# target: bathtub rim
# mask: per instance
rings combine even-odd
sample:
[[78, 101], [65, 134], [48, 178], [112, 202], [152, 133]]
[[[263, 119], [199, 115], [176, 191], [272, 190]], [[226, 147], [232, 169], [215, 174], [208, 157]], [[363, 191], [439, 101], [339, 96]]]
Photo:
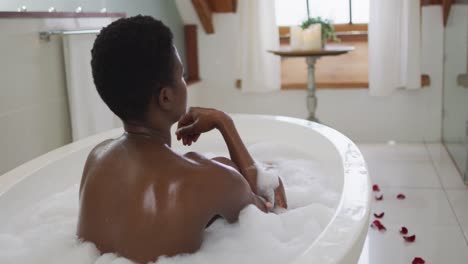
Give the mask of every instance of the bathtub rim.
[[52, 150], [18, 166], [0, 176], [0, 196], [1, 196], [18, 183], [30, 175], [51, 163], [55, 162], [61, 158], [88, 147], [97, 145], [98, 143], [115, 136], [120, 136], [123, 132], [123, 128], [120, 127], [87, 137]]
[[366, 163], [362, 154], [354, 142], [350, 139], [338, 131], [327, 126], [307, 120], [289, 117], [273, 116], [274, 120], [275, 119], [313, 129], [329, 140], [334, 145], [340, 156], [342, 161], [343, 167], [344, 180], [341, 198], [334, 215], [326, 227], [310, 246], [299, 256], [294, 259], [290, 264], [310, 264], [312, 260], [314, 263], [357, 263], [361, 254], [362, 250], [367, 234], [371, 210], [371, 180]]
[[[307, 250], [290, 262], [296, 264], [308, 263], [312, 260], [322, 263], [356, 263], [360, 255], [368, 227], [370, 213], [371, 193], [370, 189], [371, 183], [369, 174], [363, 157], [357, 147], [350, 139], [339, 132], [324, 125], [302, 119], [280, 116], [241, 114], [232, 114], [232, 118], [257, 118], [283, 122], [311, 129], [318, 133], [331, 142], [338, 152], [343, 164], [344, 181], [340, 201], [332, 218], [328, 224]], [[46, 153], [11, 170], [0, 176], [0, 197], [15, 185], [36, 171], [65, 156], [96, 144], [108, 138], [120, 136], [123, 131], [123, 128], [116, 128], [63, 146]], [[358, 157], [349, 162], [349, 153], [350, 149]], [[356, 187], [362, 191], [356, 192]]]

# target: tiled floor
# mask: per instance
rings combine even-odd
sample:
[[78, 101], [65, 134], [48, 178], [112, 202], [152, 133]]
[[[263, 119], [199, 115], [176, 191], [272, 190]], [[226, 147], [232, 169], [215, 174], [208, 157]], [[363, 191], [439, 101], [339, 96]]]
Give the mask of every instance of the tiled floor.
[[[468, 188], [463, 183], [461, 177], [441, 144], [358, 144], [367, 162], [373, 183], [378, 184], [384, 197], [383, 201], [374, 201], [372, 208], [372, 213], [386, 212], [381, 221], [387, 227], [387, 232], [380, 232], [373, 229], [369, 230], [359, 264], [404, 264], [409, 263], [417, 256], [424, 258], [427, 264], [468, 264]], [[399, 233], [400, 226], [406, 226], [411, 234], [416, 234], [416, 241], [412, 243], [405, 243]], [[394, 197], [399, 193], [403, 193], [407, 196], [405, 200], [398, 200]], [[371, 221], [375, 220], [372, 215]]]

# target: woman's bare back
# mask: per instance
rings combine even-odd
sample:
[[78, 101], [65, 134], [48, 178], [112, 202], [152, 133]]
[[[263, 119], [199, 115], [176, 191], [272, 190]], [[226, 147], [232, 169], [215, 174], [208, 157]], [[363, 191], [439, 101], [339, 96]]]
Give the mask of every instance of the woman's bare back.
[[[183, 156], [173, 152], [169, 147], [155, 145], [149, 137], [126, 134], [117, 139], [101, 143], [90, 154], [86, 164], [80, 188], [80, 211], [78, 227], [78, 236], [84, 240], [94, 242], [101, 252], [114, 252], [142, 263], [153, 261], [162, 255], [173, 255], [194, 252], [201, 246], [203, 230], [213, 217], [222, 213], [222, 204], [218, 201], [223, 199], [223, 183], [219, 174], [235, 175], [236, 171], [194, 153], [189, 153]], [[242, 175], [236, 175], [242, 180]]]

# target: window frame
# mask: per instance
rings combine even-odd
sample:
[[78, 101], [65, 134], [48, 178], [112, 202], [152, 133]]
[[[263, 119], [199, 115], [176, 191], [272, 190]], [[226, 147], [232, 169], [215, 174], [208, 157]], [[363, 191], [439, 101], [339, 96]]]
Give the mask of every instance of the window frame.
[[[368, 24], [333, 24], [338, 37], [340, 38], [342, 42], [368, 42]], [[318, 82], [317, 85], [317, 89], [354, 89], [361, 88], [365, 89], [369, 86], [368, 82], [357, 82], [346, 81], [342, 82], [336, 82], [332, 83], [322, 82], [324, 83]], [[280, 39], [280, 44], [286, 46], [290, 44], [290, 26], [278, 26], [279, 33]], [[307, 89], [307, 83], [293, 84], [281, 84], [281, 90], [303, 90]], [[328, 41], [328, 43], [336, 43], [332, 41]]]
[[[335, 31], [342, 42], [363, 42], [368, 43], [368, 23], [352, 23], [352, 0], [349, 0], [350, 16], [350, 23], [342, 24], [334, 24]], [[317, 89], [354, 89], [361, 88], [365, 89], [369, 87], [369, 81], [365, 82], [351, 82], [317, 83]], [[290, 44], [290, 26], [282, 25], [278, 25], [278, 29], [280, 41], [280, 44], [286, 46]], [[282, 84], [281, 90], [303, 90], [307, 89], [307, 83], [302, 83], [298, 84]], [[430, 86], [431, 82], [429, 75], [423, 74], [421, 77], [421, 86], [424, 87]], [[241, 80], [236, 80], [236, 88], [242, 88]], [[425, 2], [434, 1], [442, 1], [440, 0], [421, 0], [421, 5], [425, 5]], [[327, 43], [333, 43], [335, 42], [329, 41]]]
[[[334, 27], [336, 31], [339, 38], [344, 42], [368, 42], [368, 24], [335, 24]], [[368, 81], [364, 83], [362, 82], [352, 82], [330, 83], [317, 83], [317, 89], [354, 89], [361, 88], [365, 89], [369, 87]], [[279, 33], [280, 37], [280, 41], [281, 45], [289, 45], [289, 35], [290, 27], [286, 26], [278, 26]], [[299, 84], [290, 84], [282, 85], [281, 90], [303, 90], [307, 89], [307, 83]], [[421, 86], [424, 87], [430, 86], [431, 82], [429, 75], [425, 74], [421, 74]], [[335, 43], [330, 41], [327, 43]]]
[[[344, 42], [349, 41], [366, 41], [367, 43], [368, 37], [368, 24], [333, 24], [338, 37]], [[290, 36], [290, 26], [278, 26], [280, 41], [281, 45], [288, 45], [290, 44], [289, 40]]]

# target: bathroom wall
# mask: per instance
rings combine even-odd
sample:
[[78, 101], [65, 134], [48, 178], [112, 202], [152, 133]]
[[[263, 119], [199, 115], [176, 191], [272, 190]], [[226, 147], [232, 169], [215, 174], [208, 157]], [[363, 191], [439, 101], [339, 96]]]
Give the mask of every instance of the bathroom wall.
[[126, 12], [128, 16], [131, 16], [140, 14], [153, 16], [162, 21], [171, 28], [175, 37], [175, 43], [178, 48], [181, 58], [185, 59], [184, 32], [182, 21], [173, 0], [138, 0], [134, 1], [124, 0], [0, 0], [0, 11], [15, 11], [22, 6], [26, 6], [28, 11], [47, 11], [50, 7], [54, 7], [58, 11], [74, 11], [78, 6], [82, 6], [83, 12], [96, 12], [104, 8], [109, 12]]
[[[441, 135], [443, 37], [442, 14], [441, 8], [437, 6], [423, 7], [422, 24], [423, 29], [422, 66], [422, 72], [431, 76], [431, 86], [417, 91], [400, 91], [388, 97], [371, 97], [366, 89], [318, 90], [318, 116], [322, 122], [339, 130], [355, 140], [364, 141], [382, 141], [393, 140], [410, 142], [433, 141], [440, 141]], [[198, 32], [202, 86], [199, 92], [199, 104], [203, 106], [215, 107], [231, 112], [284, 115], [302, 118], [307, 117], [306, 98], [306, 91], [281, 91], [263, 94], [245, 94], [235, 88], [235, 70], [236, 24], [238, 20], [238, 14], [214, 14], [215, 35], [206, 35], [201, 26]], [[179, 10], [185, 23], [199, 23], [192, 6], [184, 0], [176, 0]]]
[[[55, 37], [49, 42], [40, 41], [38, 35], [40, 31], [55, 29], [62, 30], [99, 28], [111, 22], [109, 18], [46, 19], [2, 18], [0, 22], [0, 88], [0, 175], [9, 170], [33, 158], [70, 142], [71, 140], [67, 97], [65, 88], [65, 77], [61, 41], [59, 37]], [[97, 11], [104, 7], [110, 12], [126, 12], [129, 16], [141, 13], [152, 15], [161, 19], [170, 26], [175, 36], [175, 41], [180, 53], [184, 56], [184, 46], [183, 25], [177, 10], [172, 0], [150, 0], [128, 1], [123, 0], [91, 1], [58, 0], [54, 1], [39, 0], [21, 1], [1, 0], [0, 5], [0, 11], [16, 11], [17, 6], [26, 5], [29, 11], [45, 11], [51, 6], [56, 7], [58, 11], [73, 11], [78, 5], [82, 6], [83, 11]], [[189, 93], [189, 102], [193, 100], [192, 89]]]
[[59, 37], [53, 37], [50, 42], [40, 41], [38, 32], [48, 29], [88, 29], [92, 26], [104, 26], [111, 22], [110, 18], [88, 19], [0, 19], [0, 59], [0, 82], [0, 174], [34, 157], [67, 143], [71, 141], [70, 123], [68, 113], [68, 109], [61, 41]]
[[468, 33], [468, 5], [455, 5], [452, 9], [445, 32], [445, 52], [446, 56], [444, 72], [444, 123], [443, 130], [444, 140], [451, 142], [461, 142], [465, 140], [465, 123], [468, 119], [468, 89], [458, 85], [457, 80], [458, 75], [467, 73]]
[[445, 65], [444, 69], [443, 118], [443, 139], [446, 146], [461, 172], [465, 172], [466, 177], [465, 180], [468, 181], [467, 165], [468, 161], [468, 153], [467, 130], [466, 125], [468, 121], [468, 88], [458, 85], [457, 78], [460, 74], [466, 74], [468, 70], [467, 66], [468, 56], [468, 4], [463, 5], [457, 5], [453, 7], [449, 18], [445, 32]]

